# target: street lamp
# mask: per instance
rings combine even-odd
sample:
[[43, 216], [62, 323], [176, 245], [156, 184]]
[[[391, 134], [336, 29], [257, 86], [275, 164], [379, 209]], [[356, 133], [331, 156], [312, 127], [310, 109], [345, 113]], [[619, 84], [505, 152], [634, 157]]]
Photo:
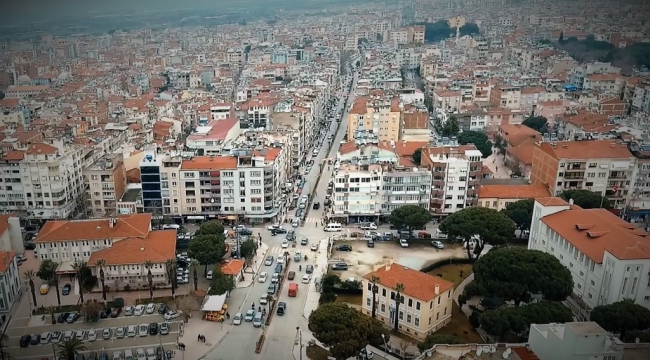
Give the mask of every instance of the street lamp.
[[299, 359], [302, 360], [302, 333], [299, 327], [298, 326], [296, 327], [297, 333], [298, 342], [299, 348]]
[[384, 343], [384, 359], [387, 355], [387, 345], [385, 337], [385, 334], [382, 333], [381, 336]]

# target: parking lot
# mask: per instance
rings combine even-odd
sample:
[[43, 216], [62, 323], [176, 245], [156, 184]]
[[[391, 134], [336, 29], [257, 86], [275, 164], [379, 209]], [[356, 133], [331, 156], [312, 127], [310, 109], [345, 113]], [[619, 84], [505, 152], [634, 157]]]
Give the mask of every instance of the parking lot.
[[466, 257], [466, 250], [459, 244], [449, 244], [445, 243], [445, 249], [437, 249], [431, 246], [428, 240], [420, 242], [409, 242], [409, 248], [402, 248], [396, 241], [379, 241], [375, 243], [373, 248], [369, 248], [366, 241], [358, 240], [356, 241], [334, 241], [334, 247], [342, 245], [348, 245], [352, 246], [352, 251], [341, 251], [333, 250], [330, 263], [341, 261], [348, 264], [348, 270], [335, 272], [343, 279], [347, 279], [353, 277], [358, 280], [364, 275], [373, 271], [373, 265], [384, 263], [391, 259], [396, 263], [415, 269], [419, 270], [431, 263], [444, 259], [448, 259], [454, 257]]

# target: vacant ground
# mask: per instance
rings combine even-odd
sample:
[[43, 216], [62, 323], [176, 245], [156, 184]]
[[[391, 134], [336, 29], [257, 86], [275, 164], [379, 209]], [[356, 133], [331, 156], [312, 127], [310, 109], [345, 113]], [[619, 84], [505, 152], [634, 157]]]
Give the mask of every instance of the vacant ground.
[[312, 360], [327, 360], [328, 356], [330, 356], [329, 352], [323, 348], [317, 345], [308, 345], [306, 351], [307, 357]]
[[453, 335], [459, 338], [461, 343], [484, 343], [484, 341], [470, 323], [468, 319], [460, 309], [456, 303], [457, 302], [452, 302], [452, 315], [450, 323], [435, 333], [437, 335]]
[[472, 273], [472, 264], [451, 264], [449, 265], [445, 265], [429, 272], [428, 274], [440, 277], [444, 279], [452, 282], [457, 285], [459, 284], [467, 277]]
[[337, 294], [336, 302], [346, 303], [361, 306], [362, 304], [362, 294], [355, 295], [347, 294]]

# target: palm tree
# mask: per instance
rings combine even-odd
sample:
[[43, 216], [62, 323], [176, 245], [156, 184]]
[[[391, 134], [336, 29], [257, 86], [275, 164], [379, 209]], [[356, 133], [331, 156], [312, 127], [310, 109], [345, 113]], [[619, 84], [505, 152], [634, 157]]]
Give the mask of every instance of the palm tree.
[[35, 289], [35, 284], [33, 280], [36, 276], [36, 272], [32, 269], [25, 271], [24, 275], [28, 280], [32, 296], [33, 304], [34, 302], [34, 308], [38, 307], [37, 306], [37, 303]]
[[102, 287], [102, 298], [105, 302], [107, 299], [106, 295], [105, 278], [104, 268], [106, 265], [106, 260], [102, 259], [97, 259], [96, 263], [95, 264], [96, 267], [99, 267], [100, 271], [99, 272], [101, 285]]
[[199, 290], [198, 289], [198, 280], [197, 267], [200, 265], [198, 261], [194, 259], [192, 259], [191, 264], [193, 271], [193, 279], [195, 291]]
[[153, 278], [151, 270], [153, 268], [154, 264], [152, 261], [148, 260], [144, 262], [145, 269], [146, 267], [147, 269], [147, 276], [150, 294], [150, 297], [153, 301]]
[[175, 257], [170, 259], [166, 260], [165, 265], [166, 273], [168, 277], [168, 281], [171, 285], [171, 290], [172, 298], [176, 297], [175, 296], [176, 280], [176, 261]]
[[65, 340], [58, 344], [56, 348], [55, 353], [58, 359], [67, 360], [75, 360], [80, 353], [87, 350], [87, 349], [83, 342], [75, 338], [71, 338], [73, 339]]
[[377, 295], [378, 291], [378, 285], [376, 285], [381, 283], [381, 279], [377, 276], [376, 275], [372, 275], [369, 281], [372, 285], [371, 291], [372, 293], [372, 312], [371, 314], [372, 318], [375, 318], [376, 314], [377, 301], [376, 300]]
[[395, 312], [394, 317], [395, 315], [394, 331], [398, 331], [399, 312], [399, 308], [401, 300], [401, 294], [405, 291], [405, 287], [403, 283], [397, 283], [394, 288], [394, 289], [397, 293], [395, 297]]
[[[76, 273], [76, 278], [79, 286], [79, 290], [80, 298], [81, 303], [84, 303], [83, 288], [87, 275], [88, 267], [86, 262], [81, 260], [76, 259], [72, 267]], [[57, 291], [58, 293], [58, 288]]]

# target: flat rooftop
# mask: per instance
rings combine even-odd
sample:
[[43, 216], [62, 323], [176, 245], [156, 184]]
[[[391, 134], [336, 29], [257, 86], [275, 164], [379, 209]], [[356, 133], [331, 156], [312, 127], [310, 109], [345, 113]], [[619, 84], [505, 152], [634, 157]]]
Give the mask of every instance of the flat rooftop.
[[124, 202], [136, 202], [140, 197], [140, 195], [141, 189], [130, 189], [126, 191], [122, 197], [121, 201]]

